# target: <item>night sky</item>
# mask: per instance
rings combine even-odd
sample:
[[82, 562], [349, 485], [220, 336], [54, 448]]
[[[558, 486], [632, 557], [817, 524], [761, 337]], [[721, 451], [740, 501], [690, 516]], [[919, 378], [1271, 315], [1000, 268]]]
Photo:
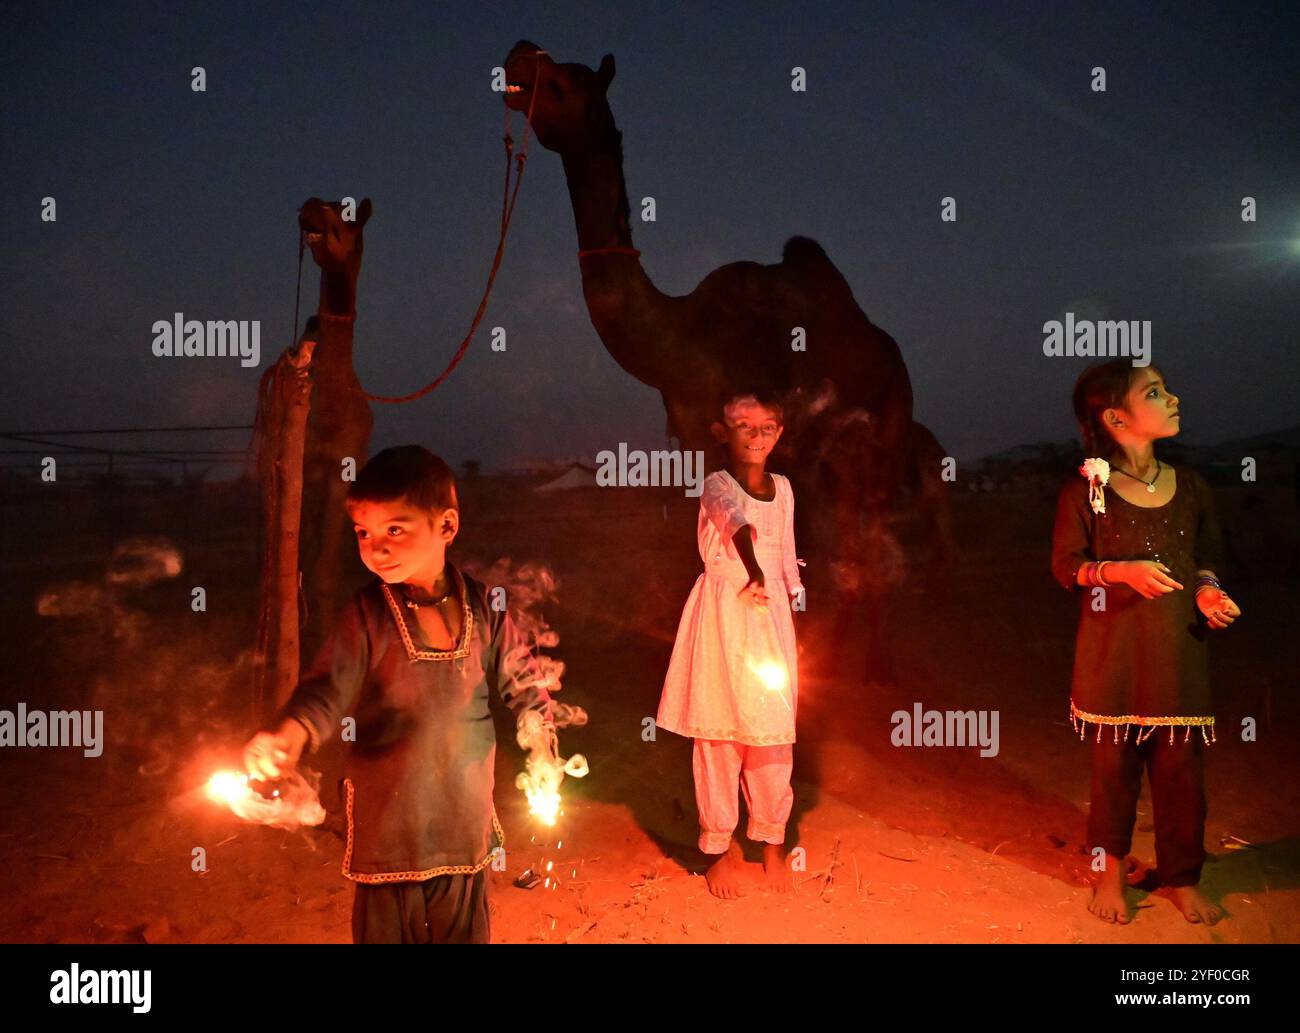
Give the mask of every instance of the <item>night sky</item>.
[[[1188, 440], [1218, 441], [1294, 425], [1297, 411], [1300, 244], [1300, 18], [1293, 4], [786, 5], [436, 4], [6, 5], [3, 16], [2, 273], [8, 296], [0, 322], [0, 424], [4, 430], [252, 422], [257, 378], [291, 340], [298, 206], [308, 197], [373, 199], [358, 293], [356, 368], [372, 393], [409, 393], [441, 371], [470, 323], [495, 246], [501, 185], [503, 106], [489, 79], [517, 39], [532, 39], [562, 62], [618, 61], [609, 101], [624, 137], [626, 182], [635, 217], [644, 195], [657, 199], [658, 222], [632, 227], [647, 270], [663, 291], [685, 294], [715, 266], [740, 259], [774, 263], [791, 234], [815, 237], [844, 274], [866, 314], [899, 341], [914, 383], [917, 417], [963, 460], [1021, 443], [1073, 437], [1068, 391], [1086, 360], [1042, 356], [1042, 323], [1064, 316], [1153, 320], [1154, 358], [1181, 397]], [[614, 364], [592, 329], [582, 300], [572, 215], [559, 157], [534, 145], [486, 327], [505, 326], [509, 351], [494, 355], [482, 334], [450, 381], [419, 403], [377, 408], [373, 449], [408, 440], [494, 468], [528, 456], [592, 455], [607, 447], [665, 447], [661, 400]], [[234, 359], [161, 359], [151, 355], [152, 323], [181, 310], [188, 318], [262, 320], [262, 367], [247, 370]], [[315, 310], [320, 275], [308, 256], [303, 268], [302, 321]], [[942, 196], [957, 198], [959, 222], [940, 222]], [[790, 91], [793, 65], [807, 68], [808, 93]], [[1106, 67], [1107, 93], [1089, 90], [1092, 66]], [[1244, 195], [1258, 200], [1258, 223], [1240, 221]], [[207, 93], [190, 91], [192, 66], [206, 67]], [[43, 196], [57, 198], [58, 222], [40, 221]], [[239, 440], [183, 440], [189, 447], [241, 446]]]

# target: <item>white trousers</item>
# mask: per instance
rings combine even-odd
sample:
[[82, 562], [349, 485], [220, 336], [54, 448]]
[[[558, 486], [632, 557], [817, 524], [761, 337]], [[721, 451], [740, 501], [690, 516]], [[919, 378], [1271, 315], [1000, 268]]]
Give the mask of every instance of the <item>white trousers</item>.
[[747, 833], [748, 839], [773, 844], [783, 844], [793, 802], [792, 775], [792, 744], [752, 746], [732, 741], [698, 739], [694, 740], [693, 763], [694, 782], [701, 829], [699, 847], [705, 854], [721, 854], [727, 850], [739, 819], [738, 790], [743, 790], [749, 815]]

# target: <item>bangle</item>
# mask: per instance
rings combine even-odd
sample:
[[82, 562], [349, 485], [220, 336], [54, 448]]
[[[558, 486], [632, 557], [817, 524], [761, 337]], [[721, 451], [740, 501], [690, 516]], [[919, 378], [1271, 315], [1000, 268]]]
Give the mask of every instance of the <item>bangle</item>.
[[1086, 564], [1085, 578], [1088, 585], [1094, 587], [1111, 587], [1111, 583], [1105, 580], [1103, 574], [1103, 569], [1105, 565], [1112, 561], [1094, 561]]
[[1197, 579], [1194, 591], [1194, 597], [1198, 595], [1201, 590], [1207, 588], [1213, 588], [1223, 592], [1222, 586], [1217, 578], [1209, 575], [1202, 575]]

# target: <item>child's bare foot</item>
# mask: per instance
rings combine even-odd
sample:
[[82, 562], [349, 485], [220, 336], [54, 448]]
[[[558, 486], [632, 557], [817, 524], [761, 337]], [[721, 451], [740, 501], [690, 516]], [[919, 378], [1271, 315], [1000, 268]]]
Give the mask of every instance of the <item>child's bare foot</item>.
[[764, 885], [773, 892], [784, 894], [792, 892], [793, 888], [793, 880], [785, 861], [784, 851], [781, 845], [773, 844], [764, 844], [763, 853]]
[[744, 863], [743, 853], [738, 843], [732, 840], [727, 849], [709, 868], [705, 874], [710, 891], [716, 896], [723, 899], [734, 899], [743, 895], [743, 882], [741, 875]]
[[1125, 893], [1127, 867], [1125, 859], [1106, 854], [1106, 866], [1099, 875], [1088, 909], [1101, 920], [1112, 923], [1129, 924], [1130, 918]]
[[1222, 909], [1207, 899], [1199, 890], [1198, 885], [1188, 886], [1170, 887], [1169, 896], [1189, 923], [1213, 925], [1223, 917]]

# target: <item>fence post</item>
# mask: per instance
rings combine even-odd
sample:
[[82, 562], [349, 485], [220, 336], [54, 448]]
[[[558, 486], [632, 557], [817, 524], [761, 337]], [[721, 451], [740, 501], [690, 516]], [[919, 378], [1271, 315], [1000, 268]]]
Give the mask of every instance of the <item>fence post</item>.
[[259, 393], [257, 443], [259, 481], [263, 506], [263, 557], [259, 587], [259, 628], [254, 660], [254, 721], [262, 722], [289, 699], [298, 679], [300, 631], [299, 610], [299, 566], [304, 446], [311, 388], [311, 360], [316, 341], [304, 337], [296, 349], [288, 349], [264, 376]]

